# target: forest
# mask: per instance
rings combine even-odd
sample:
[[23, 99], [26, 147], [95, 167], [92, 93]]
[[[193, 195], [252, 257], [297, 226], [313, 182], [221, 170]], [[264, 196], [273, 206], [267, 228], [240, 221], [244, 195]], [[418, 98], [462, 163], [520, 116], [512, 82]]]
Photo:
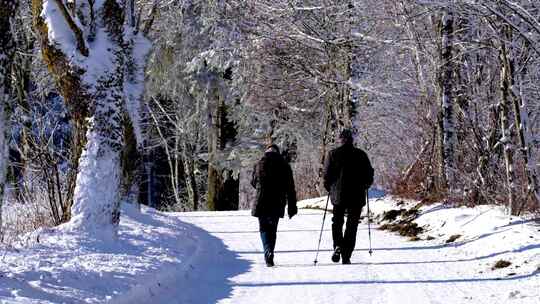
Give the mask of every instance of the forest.
[[107, 226], [114, 232], [121, 218], [121, 203], [143, 204], [165, 211], [213, 211], [249, 209], [254, 192], [249, 183], [253, 166], [269, 143], [278, 144], [293, 170], [299, 199], [323, 196], [322, 169], [328, 151], [335, 146], [338, 133], [346, 127], [355, 131], [356, 145], [367, 152], [375, 169], [375, 187], [402, 197], [467, 206], [489, 204], [504, 205], [512, 215], [540, 211], [540, 2], [531, 0], [295, 0], [0, 0], [0, 241], [9, 243], [25, 232], [69, 222], [80, 230]]

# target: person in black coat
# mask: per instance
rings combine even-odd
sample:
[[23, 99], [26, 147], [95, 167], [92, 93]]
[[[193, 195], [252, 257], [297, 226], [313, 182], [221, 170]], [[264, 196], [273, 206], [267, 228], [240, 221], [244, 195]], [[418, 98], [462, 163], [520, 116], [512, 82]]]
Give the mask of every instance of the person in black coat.
[[[325, 162], [324, 179], [324, 185], [329, 194], [333, 206], [332, 229], [334, 252], [332, 256], [332, 261], [338, 263], [341, 257], [343, 264], [350, 264], [350, 259], [355, 246], [357, 230], [361, 211], [366, 202], [366, 192], [373, 182], [374, 171], [367, 155], [364, 151], [354, 146], [352, 132], [346, 128], [340, 134], [339, 140], [341, 144], [338, 148], [334, 149], [329, 152]], [[347, 213], [347, 220], [345, 232], [343, 234], [344, 217]]]
[[284, 217], [286, 204], [288, 207], [288, 215], [291, 219], [297, 212], [297, 201], [292, 170], [290, 166], [280, 154], [279, 149], [276, 145], [271, 145], [267, 147], [264, 155], [255, 166], [253, 171], [251, 184], [256, 190], [256, 198], [252, 207], [252, 215], [258, 218], [259, 222], [259, 229], [264, 249], [264, 254], [266, 265], [270, 267], [274, 266], [274, 251], [276, 240], [278, 223], [280, 218]]

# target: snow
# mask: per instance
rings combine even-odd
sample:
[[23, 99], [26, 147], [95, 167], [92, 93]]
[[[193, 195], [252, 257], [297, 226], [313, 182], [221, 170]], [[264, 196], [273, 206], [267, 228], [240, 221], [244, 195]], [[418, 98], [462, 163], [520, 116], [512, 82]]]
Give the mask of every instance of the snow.
[[[468, 208], [452, 208], [442, 203], [421, 207], [417, 223], [429, 229], [415, 243], [395, 234], [375, 229], [378, 224], [372, 224], [373, 256], [367, 253], [367, 226], [365, 221], [360, 224], [356, 250], [352, 258], [352, 266], [330, 263], [331, 248], [330, 215], [326, 219], [318, 267], [312, 266], [322, 219], [322, 210], [303, 209], [292, 219], [280, 220], [275, 260], [278, 267], [268, 269], [264, 264], [257, 222], [247, 211], [223, 212], [162, 213], [146, 207], [140, 212], [130, 205], [124, 205], [118, 240], [98, 240], [89, 235], [79, 235], [67, 232], [61, 227], [55, 230], [43, 230], [29, 235], [34, 239], [39, 235], [39, 242], [28, 248], [9, 249], [4, 253], [0, 269], [0, 303], [183, 303], [473, 303], [537, 303], [540, 296], [540, 224], [525, 218], [512, 218], [511, 224], [503, 209], [487, 206]], [[418, 203], [414, 201], [404, 201], [372, 191], [370, 205], [375, 217], [391, 209], [410, 208]], [[326, 204], [325, 197], [301, 202], [301, 206]], [[511, 262], [510, 267], [493, 270], [493, 264], [502, 259]], [[453, 243], [446, 244], [448, 237], [455, 234], [463, 235]], [[434, 240], [426, 241], [427, 236], [433, 236]]]
[[43, 0], [43, 8], [41, 15], [48, 27], [48, 38], [51, 42], [55, 42], [57, 47], [59, 47], [71, 60], [79, 57], [78, 51], [76, 45], [76, 38], [59, 9], [57, 3], [53, 0]]
[[101, 140], [98, 131], [94, 130], [92, 121], [90, 121], [90, 127], [87, 133], [88, 141], [79, 161], [79, 173], [76, 180], [74, 203], [72, 210], [73, 217], [70, 222], [66, 225], [66, 229], [76, 230], [82, 228], [90, 232], [101, 233], [105, 236], [114, 237], [115, 231], [109, 231], [106, 229], [116, 229], [112, 224], [113, 209], [120, 202], [119, 193], [121, 172], [120, 167], [119, 154], [101, 146]]
[[87, 234], [70, 233], [64, 226], [56, 229], [42, 229], [27, 236], [33, 245], [27, 248], [10, 248], [0, 254], [0, 303], [102, 303], [117, 296], [133, 293], [132, 286], [138, 286], [137, 290], [141, 290], [140, 285], [153, 279], [156, 274], [179, 269], [189, 257], [194, 255], [195, 243], [191, 235], [195, 229], [173, 217], [145, 207], [140, 213], [133, 205], [125, 204], [122, 210], [123, 214], [117, 240], [106, 240]]
[[95, 85], [99, 79], [114, 71], [116, 59], [115, 51], [118, 51], [117, 47], [111, 41], [108, 34], [103, 27], [97, 26], [94, 40], [89, 43], [90, 52], [88, 57], [84, 59], [84, 64], [80, 64], [86, 71], [83, 78], [86, 83], [90, 85]]

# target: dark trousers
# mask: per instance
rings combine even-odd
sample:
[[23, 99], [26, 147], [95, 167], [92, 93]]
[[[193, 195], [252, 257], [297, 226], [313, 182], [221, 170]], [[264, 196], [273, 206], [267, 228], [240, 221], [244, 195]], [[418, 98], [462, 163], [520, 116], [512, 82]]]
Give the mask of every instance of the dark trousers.
[[[332, 230], [333, 242], [334, 250], [337, 246], [341, 248], [342, 255], [347, 258], [351, 256], [355, 246], [357, 230], [362, 207], [360, 206], [353, 206], [333, 205]], [[347, 220], [345, 229], [345, 233], [343, 233], [344, 217], [347, 213]]]
[[273, 255], [276, 242], [277, 232], [279, 217], [259, 217], [259, 229], [262, 242], [264, 250], [265, 257], [270, 257], [268, 256]]

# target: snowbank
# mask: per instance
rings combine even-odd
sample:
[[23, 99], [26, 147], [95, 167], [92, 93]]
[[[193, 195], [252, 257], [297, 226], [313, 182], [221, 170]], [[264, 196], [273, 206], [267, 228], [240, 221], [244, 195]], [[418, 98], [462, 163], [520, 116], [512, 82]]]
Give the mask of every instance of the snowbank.
[[[514, 275], [532, 273], [540, 273], [540, 219], [520, 217], [509, 217], [503, 207], [486, 205], [472, 208], [463, 207], [455, 208], [439, 203], [420, 208], [420, 213], [415, 222], [426, 231], [420, 237], [436, 245], [456, 248], [469, 253], [471, 259], [486, 258], [478, 266], [488, 271], [495, 266], [496, 261], [505, 261], [511, 263], [507, 271], [509, 276]], [[386, 201], [387, 206], [393, 204]], [[411, 207], [410, 203], [405, 206]]]
[[[452, 207], [439, 203], [418, 207], [418, 217], [413, 221], [424, 230], [418, 237], [419, 244], [426, 244], [435, 248], [457, 248], [470, 254], [470, 258], [484, 261], [479, 267], [487, 271], [494, 267], [496, 261], [503, 260], [511, 263], [509, 275], [540, 273], [540, 219], [521, 217], [509, 217], [504, 207], [487, 205], [479, 206], [473, 208], [461, 207]], [[419, 201], [405, 200], [390, 196], [383, 196], [381, 191], [374, 190], [370, 194], [370, 208], [376, 229], [384, 213], [391, 210], [410, 209], [418, 206]], [[299, 202], [299, 208], [316, 209], [325, 209], [326, 197], [322, 197]], [[330, 203], [327, 210], [332, 210], [332, 204]], [[361, 213], [365, 214], [365, 208]]]
[[29, 248], [13, 248], [1, 253], [2, 259], [0, 266], [0, 303], [104, 303], [111, 299], [116, 299], [119, 295], [134, 294], [132, 289], [136, 289], [138, 294], [151, 293], [152, 286], [158, 278], [164, 279], [164, 274], [173, 270], [180, 271], [186, 261], [194, 254], [197, 243], [190, 225], [184, 223], [175, 217], [144, 207], [141, 213], [131, 205], [124, 205], [117, 240], [99, 240], [90, 235], [77, 235], [62, 227], [56, 229], [40, 230], [28, 235], [34, 242]]

